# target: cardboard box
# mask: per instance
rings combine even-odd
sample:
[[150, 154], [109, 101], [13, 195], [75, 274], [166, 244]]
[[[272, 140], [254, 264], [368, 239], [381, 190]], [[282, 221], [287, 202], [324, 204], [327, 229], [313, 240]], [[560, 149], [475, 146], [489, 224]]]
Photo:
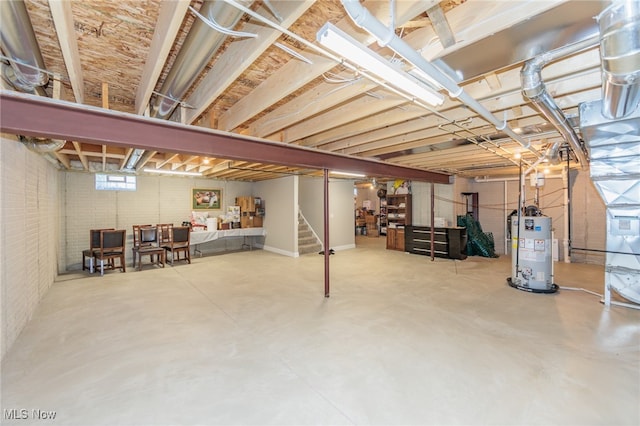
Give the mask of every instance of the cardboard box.
[[246, 215], [241, 216], [241, 228], [263, 227], [262, 226], [262, 217]]

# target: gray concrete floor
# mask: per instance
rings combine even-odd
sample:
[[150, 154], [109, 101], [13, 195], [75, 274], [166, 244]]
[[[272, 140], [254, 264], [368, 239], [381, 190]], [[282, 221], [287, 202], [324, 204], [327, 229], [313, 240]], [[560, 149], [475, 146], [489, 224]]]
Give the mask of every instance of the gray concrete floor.
[[[491, 259], [471, 257], [463, 261], [437, 259], [384, 250], [383, 238], [357, 237], [357, 249], [339, 252], [331, 258], [332, 293], [329, 299], [323, 297], [323, 256], [307, 255], [296, 259], [258, 250], [199, 258], [167, 268], [147, 267], [142, 271], [108, 272], [104, 277], [84, 275], [64, 276], [49, 290], [31, 321], [2, 362], [2, 424], [129, 425], [313, 424], [336, 425], [477, 424], [640, 425], [640, 311], [619, 307], [605, 308], [596, 296], [580, 291], [563, 290], [553, 295], [530, 294], [507, 287], [505, 280], [510, 273], [510, 258]], [[556, 264], [556, 282], [562, 286], [584, 288], [602, 293], [603, 270], [601, 266]], [[55, 411], [55, 419], [40, 422], [34, 410]], [[28, 420], [8, 420], [11, 415], [26, 415]]]

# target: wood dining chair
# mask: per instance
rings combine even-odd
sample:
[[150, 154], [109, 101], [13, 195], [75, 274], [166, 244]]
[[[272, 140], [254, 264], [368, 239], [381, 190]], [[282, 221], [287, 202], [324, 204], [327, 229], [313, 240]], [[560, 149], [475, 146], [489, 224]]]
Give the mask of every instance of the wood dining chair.
[[[141, 245], [143, 244], [142, 239], [142, 235], [141, 228], [151, 228], [152, 226], [150, 223], [145, 225], [132, 225], [133, 231], [132, 251], [133, 259], [133, 267], [136, 268], [136, 259], [138, 256], [138, 252]], [[155, 231], [156, 239], [157, 243], [157, 231]]]
[[138, 244], [133, 249], [133, 267], [136, 268], [136, 257], [138, 262], [138, 270], [142, 270], [142, 260], [144, 256], [149, 256], [151, 264], [153, 264], [164, 267], [165, 259], [165, 250], [159, 243], [159, 231], [156, 226], [146, 225], [142, 226], [134, 225], [134, 244]]
[[[171, 235], [171, 241], [163, 246], [167, 253], [171, 253], [171, 264], [173, 267], [174, 260], [185, 260], [190, 264], [191, 263], [190, 254], [190, 227], [186, 226], [182, 226], [178, 227], [172, 227], [170, 235]], [[180, 259], [180, 253], [184, 253], [184, 258]]]
[[[90, 230], [90, 245], [89, 249], [83, 250], [82, 253], [82, 270], [89, 270], [90, 273], [93, 273], [95, 269], [95, 251], [99, 248], [100, 244], [100, 232], [104, 230], [112, 230], [115, 228], [103, 228], [101, 229], [94, 229]], [[89, 265], [85, 264], [87, 259], [89, 260]]]
[[100, 244], [98, 250], [95, 251], [95, 256], [96, 262], [99, 262], [101, 276], [104, 276], [105, 265], [105, 261], [107, 261], [107, 269], [116, 269], [115, 260], [119, 260], [120, 266], [116, 267], [122, 270], [122, 272], [126, 272], [125, 258], [126, 230], [104, 230], [100, 232]]

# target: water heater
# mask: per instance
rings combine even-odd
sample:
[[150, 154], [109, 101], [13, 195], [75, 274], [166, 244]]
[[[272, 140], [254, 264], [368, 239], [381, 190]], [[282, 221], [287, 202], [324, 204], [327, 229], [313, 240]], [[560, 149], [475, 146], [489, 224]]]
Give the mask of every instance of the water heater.
[[531, 213], [540, 213], [535, 209], [527, 208], [525, 215], [513, 216], [511, 233], [512, 243], [512, 276], [506, 279], [509, 285], [520, 290], [542, 293], [555, 293], [559, 288], [554, 282], [552, 258], [551, 218], [540, 215], [527, 215]]

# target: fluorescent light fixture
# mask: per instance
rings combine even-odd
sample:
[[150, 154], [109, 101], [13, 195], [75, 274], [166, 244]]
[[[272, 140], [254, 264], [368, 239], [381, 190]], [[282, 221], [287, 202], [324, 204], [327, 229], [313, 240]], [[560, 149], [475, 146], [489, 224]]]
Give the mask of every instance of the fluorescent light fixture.
[[444, 96], [421, 83], [416, 78], [401, 70], [393, 67], [391, 63], [330, 23], [326, 23], [317, 33], [317, 41], [325, 47], [365, 70], [374, 74], [390, 85], [404, 92], [417, 99], [434, 106], [441, 105], [444, 101]]
[[157, 169], [150, 168], [146, 168], [142, 170], [145, 172], [151, 173], [166, 174], [176, 175], [193, 176], [202, 176], [202, 173], [198, 172], [177, 171], [173, 170]]
[[365, 176], [364, 174], [349, 172], [336, 171], [332, 171], [329, 173], [336, 175], [344, 176], [349, 177], [355, 177], [364, 178]]

